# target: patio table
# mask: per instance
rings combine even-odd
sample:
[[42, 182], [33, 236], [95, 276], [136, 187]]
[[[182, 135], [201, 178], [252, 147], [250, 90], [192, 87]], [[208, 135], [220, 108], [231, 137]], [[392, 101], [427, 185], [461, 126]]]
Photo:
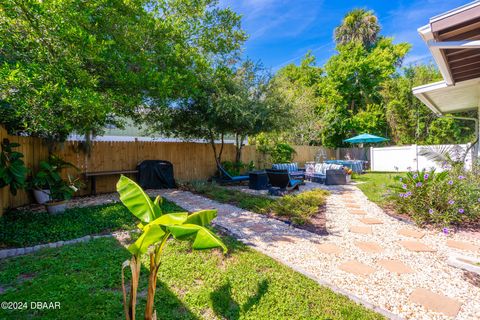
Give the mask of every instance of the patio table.
[[326, 160], [325, 163], [333, 164], [337, 164], [342, 165], [351, 169], [356, 173], [363, 173], [363, 160]]

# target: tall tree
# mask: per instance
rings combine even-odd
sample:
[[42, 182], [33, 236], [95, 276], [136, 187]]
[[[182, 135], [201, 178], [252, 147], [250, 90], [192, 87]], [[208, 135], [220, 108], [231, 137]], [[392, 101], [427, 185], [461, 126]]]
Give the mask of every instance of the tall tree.
[[334, 31], [334, 39], [337, 45], [344, 45], [353, 42], [362, 44], [364, 47], [368, 48], [374, 45], [377, 41], [380, 30], [380, 25], [373, 11], [362, 9], [354, 9], [346, 14], [343, 19], [341, 24]]
[[441, 75], [434, 65], [419, 65], [417, 66], [410, 66], [405, 68], [384, 83], [382, 91], [382, 95], [386, 110], [386, 118], [388, 123], [392, 141], [396, 144], [429, 144], [462, 143], [471, 142], [473, 135], [473, 123], [456, 119], [449, 117], [439, 118], [430, 110], [417, 98], [413, 95], [412, 90], [413, 87], [440, 80]]
[[196, 74], [208, 69], [212, 56], [228, 58], [237, 53], [245, 37], [240, 28], [240, 17], [228, 9], [220, 9], [215, 0], [194, 1], [182, 0], [85, 1], [63, 0], [55, 1], [21, 0], [5, 0], [0, 5], [0, 122], [8, 126], [11, 131], [34, 135], [53, 140], [63, 140], [72, 132], [83, 134], [101, 131], [108, 122], [118, 122], [123, 116], [137, 116], [145, 103], [164, 107], [173, 100], [189, 95], [197, 82]]

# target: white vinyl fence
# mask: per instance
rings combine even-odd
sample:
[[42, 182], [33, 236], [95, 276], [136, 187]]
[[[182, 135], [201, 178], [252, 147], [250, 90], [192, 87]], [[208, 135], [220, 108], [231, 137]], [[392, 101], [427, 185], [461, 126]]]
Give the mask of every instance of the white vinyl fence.
[[[398, 171], [403, 172], [411, 170], [419, 170], [435, 168], [438, 171], [442, 171], [442, 164], [437, 163], [421, 155], [422, 150], [428, 150], [435, 151], [448, 150], [452, 158], [457, 158], [463, 155], [469, 146], [465, 144], [463, 145], [446, 145], [424, 146], [415, 145], [386, 147], [378, 148], [371, 148], [370, 152], [371, 166], [371, 171], [388, 172], [393, 172]], [[466, 168], [471, 168], [472, 158], [472, 150], [470, 150], [465, 159]]]

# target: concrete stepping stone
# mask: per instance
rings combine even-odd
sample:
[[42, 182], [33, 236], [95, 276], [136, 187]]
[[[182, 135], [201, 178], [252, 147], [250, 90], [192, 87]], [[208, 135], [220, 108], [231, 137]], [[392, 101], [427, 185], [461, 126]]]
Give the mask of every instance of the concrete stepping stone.
[[359, 221], [365, 224], [373, 225], [374, 224], [382, 224], [384, 223], [380, 220], [375, 218], [361, 218], [363, 219], [359, 219]]
[[349, 213], [356, 215], [366, 215], [367, 213], [366, 211], [358, 209], [353, 209], [348, 211], [351, 212]]
[[409, 300], [414, 303], [422, 306], [426, 309], [431, 311], [438, 312], [451, 317], [455, 317], [458, 313], [460, 309], [462, 304], [458, 301], [443, 295], [435, 293], [429, 290], [422, 288], [416, 288], [409, 297]]
[[340, 247], [332, 243], [325, 243], [317, 245], [317, 248], [322, 252], [327, 254], [331, 254], [338, 255], [342, 253], [343, 251], [344, 250]]
[[417, 252], [433, 252], [437, 251], [437, 250], [426, 245], [420, 242], [416, 241], [400, 241], [400, 244], [408, 250], [410, 251]]
[[354, 233], [361, 234], [372, 234], [372, 227], [368, 226], [351, 226], [349, 230]]
[[270, 237], [271, 242], [272, 241], [279, 242], [292, 243], [296, 243], [298, 239], [298, 238], [290, 236], [287, 236], [282, 235], [278, 236], [274, 236]]
[[423, 238], [425, 234], [424, 232], [417, 231], [412, 229], [404, 228], [400, 229], [399, 229], [397, 233], [400, 235], [406, 236], [407, 237], [411, 237], [419, 239]]
[[402, 262], [398, 260], [381, 259], [377, 261], [377, 264], [383, 267], [389, 271], [395, 273], [399, 274], [412, 273], [414, 272], [411, 268]]
[[480, 251], [480, 247], [477, 246], [473, 244], [466, 242], [458, 241], [449, 239], [449, 240], [446, 241], [446, 245], [449, 247], [462, 250], [470, 251], [477, 252], [475, 251]]
[[384, 250], [381, 246], [374, 242], [359, 241], [355, 241], [354, 244], [363, 251], [369, 253], [379, 253], [384, 251]]
[[365, 277], [375, 272], [375, 269], [367, 265], [355, 260], [353, 260], [341, 264], [338, 268], [346, 272], [354, 274], [360, 276]]
[[360, 209], [360, 205], [352, 203], [347, 203], [346, 206], [348, 208], [356, 209]]
[[255, 232], [266, 232], [271, 230], [271, 228], [267, 226], [259, 224], [254, 224], [256, 225], [248, 226], [248, 230], [249, 229]]

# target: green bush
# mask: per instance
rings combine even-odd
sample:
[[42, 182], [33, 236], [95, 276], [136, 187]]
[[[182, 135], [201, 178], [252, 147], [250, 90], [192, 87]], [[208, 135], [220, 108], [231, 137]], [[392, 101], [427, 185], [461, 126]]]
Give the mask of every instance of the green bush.
[[411, 216], [413, 220], [419, 224], [433, 224], [445, 226], [452, 225], [459, 225], [480, 219], [480, 176], [473, 171], [466, 171], [459, 165], [442, 172], [438, 173], [433, 170], [429, 171], [409, 172], [402, 176], [396, 177], [397, 183], [395, 187], [395, 193], [389, 196], [398, 212]]
[[291, 163], [296, 152], [295, 149], [288, 144], [286, 143], [276, 143], [270, 153], [272, 160], [273, 163]]
[[325, 190], [317, 189], [305, 192], [296, 195], [286, 195], [276, 201], [270, 205], [269, 210], [273, 213], [279, 216], [288, 216], [295, 224], [305, 224], [313, 216], [318, 213], [319, 207], [324, 205], [329, 192]]
[[237, 162], [225, 161], [221, 163], [223, 167], [231, 176], [237, 176], [246, 171], [250, 171], [254, 169], [255, 166], [252, 160], [250, 163]]

